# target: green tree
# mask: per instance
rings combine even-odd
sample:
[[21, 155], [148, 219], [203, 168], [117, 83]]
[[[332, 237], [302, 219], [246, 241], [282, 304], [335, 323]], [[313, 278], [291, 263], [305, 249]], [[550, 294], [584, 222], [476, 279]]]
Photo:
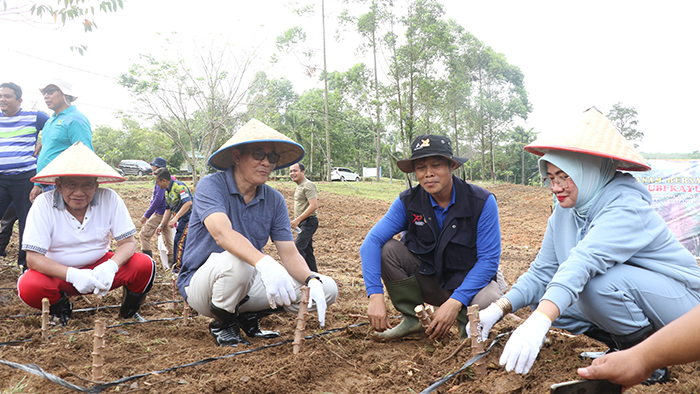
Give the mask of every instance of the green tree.
[[140, 105], [139, 110], [147, 118], [155, 121], [156, 129], [166, 134], [174, 143], [193, 170], [193, 183], [196, 185], [200, 177], [208, 172], [206, 160], [220, 144], [223, 138], [233, 133], [236, 111], [241, 108], [247, 96], [250, 86], [247, 75], [251, 66], [252, 56], [243, 56], [241, 61], [226, 44], [222, 49], [206, 48], [199, 48], [195, 51], [194, 69], [181, 57], [175, 60], [158, 60], [149, 55], [141, 55], [142, 62], [132, 65], [128, 71], [119, 77], [119, 83], [129, 89]]
[[625, 138], [636, 148], [640, 147], [638, 142], [642, 142], [645, 132], [637, 130], [638, 121], [637, 118], [638, 114], [635, 107], [624, 107], [621, 102], [616, 102], [613, 106], [607, 116], [612, 123]]

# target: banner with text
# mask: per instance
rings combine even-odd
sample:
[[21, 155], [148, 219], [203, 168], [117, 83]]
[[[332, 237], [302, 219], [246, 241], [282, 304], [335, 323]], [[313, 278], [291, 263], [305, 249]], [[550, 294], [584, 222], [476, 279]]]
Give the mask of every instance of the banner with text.
[[653, 196], [653, 206], [665, 220], [672, 231], [683, 245], [696, 257], [700, 256], [700, 160], [649, 160], [652, 170], [644, 172], [636, 172], [632, 173], [640, 183], [644, 184]]

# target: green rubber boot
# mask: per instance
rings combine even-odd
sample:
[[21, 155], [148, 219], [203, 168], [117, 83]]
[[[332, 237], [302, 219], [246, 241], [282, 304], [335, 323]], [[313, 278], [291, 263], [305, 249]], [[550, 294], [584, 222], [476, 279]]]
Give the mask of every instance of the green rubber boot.
[[419, 335], [425, 332], [418, 318], [415, 314], [415, 307], [423, 302], [422, 292], [419, 284], [414, 275], [410, 277], [399, 281], [386, 283], [387, 292], [394, 306], [403, 316], [403, 320], [398, 325], [391, 329], [381, 332], [375, 333], [375, 339], [382, 341], [394, 340], [406, 337]]

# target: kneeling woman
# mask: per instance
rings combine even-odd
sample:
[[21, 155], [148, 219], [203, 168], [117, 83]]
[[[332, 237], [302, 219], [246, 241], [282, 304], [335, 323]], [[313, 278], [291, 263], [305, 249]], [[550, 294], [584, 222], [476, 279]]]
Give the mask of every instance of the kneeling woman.
[[[524, 149], [540, 155], [539, 170], [558, 202], [549, 220], [540, 251], [528, 271], [521, 276], [508, 293], [480, 313], [485, 340], [492, 326], [507, 313], [529, 305], [535, 312], [512, 334], [503, 351], [500, 362], [509, 371], [526, 374], [533, 364], [550, 326], [564, 329], [574, 334], [585, 334], [606, 344], [613, 350], [630, 348], [700, 303], [700, 270], [693, 255], [683, 247], [651, 205], [652, 196], [633, 176], [615, 170], [649, 170], [648, 165], [597, 109], [591, 108], [585, 112], [582, 120], [567, 134], [550, 141], [537, 141]], [[666, 369], [656, 372], [651, 383], [666, 380]], [[606, 141], [607, 146], [593, 146], [591, 141]]]

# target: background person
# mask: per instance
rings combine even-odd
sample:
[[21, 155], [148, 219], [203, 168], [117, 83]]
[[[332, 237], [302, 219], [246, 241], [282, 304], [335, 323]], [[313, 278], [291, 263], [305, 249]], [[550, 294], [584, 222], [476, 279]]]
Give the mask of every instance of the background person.
[[[50, 80], [40, 89], [47, 107], [54, 112], [46, 123], [42, 132], [42, 147], [37, 159], [37, 172], [39, 172], [63, 151], [79, 141], [92, 150], [92, 131], [90, 122], [73, 104], [78, 98], [71, 83], [58, 77]], [[30, 193], [31, 202], [44, 190], [40, 184], [35, 184]], [[47, 190], [51, 190], [54, 185], [48, 185]]]
[[[141, 245], [142, 253], [146, 254], [153, 257], [151, 240], [161, 222], [167, 206], [165, 200], [165, 189], [162, 188], [155, 182], [153, 191], [149, 206], [141, 218], [142, 228], [139, 234], [139, 238]], [[167, 266], [173, 266], [173, 238], [172, 227], [166, 226], [161, 228], [161, 235], [168, 251], [168, 262]], [[154, 174], [160, 168], [167, 168], [167, 161], [161, 157], [156, 157], [150, 164]]]
[[[184, 253], [183, 265], [177, 284], [185, 301], [200, 314], [214, 319], [208, 328], [219, 346], [236, 346], [240, 343], [251, 344], [240, 335], [240, 327], [250, 337], [274, 338], [280, 336], [278, 332], [260, 330], [259, 319], [275, 312], [286, 311], [297, 314], [301, 295], [301, 287], [306, 284], [310, 289], [309, 309], [318, 311], [320, 325], [324, 326], [326, 307], [337, 299], [338, 289], [333, 278], [311, 272], [294, 244], [286, 202], [278, 191], [265, 184], [273, 169], [286, 167], [303, 159], [304, 148], [287, 137], [253, 118], [209, 158], [209, 165], [222, 171], [204, 177], [199, 181], [190, 224], [187, 247]], [[261, 251], [268, 241], [272, 240], [282, 264]]]
[[[113, 289], [124, 286], [124, 295], [120, 311], [120, 317], [129, 318], [136, 314], [143, 300], [152, 287], [155, 276], [155, 265], [149, 256], [136, 252], [135, 227], [123, 200], [111, 189], [99, 188], [99, 183], [120, 182], [126, 180], [84, 145], [78, 142], [58, 156], [35, 177], [33, 182], [56, 183], [56, 188], [37, 197], [28, 215], [27, 226], [22, 248], [27, 251], [28, 270], [18, 279], [18, 294], [22, 301], [31, 307], [41, 309], [42, 298], [47, 297], [51, 304], [50, 313], [66, 325], [72, 313], [72, 305], [68, 297], [82, 294], [104, 294]], [[112, 237], [116, 242], [117, 246], [114, 252], [109, 251]]]
[[[629, 174], [615, 171], [621, 169], [630, 171], [650, 169], [645, 161], [624, 139], [610, 122], [596, 108], [589, 108], [574, 126], [562, 134], [536, 141], [524, 149], [543, 156], [539, 161], [540, 172], [558, 201], [549, 220], [540, 251], [527, 272], [522, 275], [507, 294], [480, 313], [484, 340], [493, 325], [505, 314], [528, 305], [536, 311], [511, 334], [499, 361], [509, 371], [526, 374], [533, 365], [550, 325], [577, 334], [585, 334], [607, 344], [612, 349], [630, 348], [691, 309], [700, 302], [700, 268], [692, 255], [679, 242], [652, 206], [652, 195]], [[657, 371], [646, 383], [662, 382], [669, 378], [666, 369]]]
[[[22, 97], [22, 88], [16, 84], [11, 82], [0, 83], [0, 213], [3, 213], [3, 234], [7, 236], [7, 243], [12, 233], [13, 220], [19, 220], [19, 240], [21, 246], [27, 215], [31, 206], [30, 197], [33, 185], [30, 179], [36, 175], [37, 163], [36, 155], [37, 151], [37, 137], [48, 119], [47, 115], [39, 111], [29, 111], [21, 109]], [[26, 270], [26, 252], [19, 248], [17, 264], [22, 270]], [[12, 205], [13, 209], [7, 210]]]
[[[420, 135], [411, 144], [412, 158], [398, 161], [397, 166], [406, 173], [415, 172], [419, 185], [400, 194], [390, 207], [386, 215], [379, 220], [367, 235], [360, 249], [364, 281], [369, 299], [368, 316], [378, 339], [396, 339], [423, 332], [423, 328], [415, 314], [414, 307], [425, 302], [439, 307], [430, 325], [425, 331], [433, 339], [438, 340], [444, 337], [457, 319], [461, 339], [467, 336], [466, 325], [468, 321], [466, 310], [467, 305], [488, 305], [503, 294], [497, 280], [501, 249], [498, 210], [494, 196], [486, 190], [461, 180], [452, 173], [467, 160], [453, 156], [450, 138], [438, 135]], [[391, 329], [383, 294], [382, 281], [393, 304], [404, 318], [400, 324]], [[391, 238], [402, 232], [401, 242]]]
[[301, 230], [297, 235], [295, 242], [297, 249], [305, 260], [308, 266], [311, 271], [318, 272], [313, 246], [313, 236], [317, 230], [319, 224], [317, 216], [317, 190], [315, 185], [305, 177], [305, 166], [301, 163], [296, 163], [290, 166], [290, 178], [298, 184], [294, 194], [294, 213], [295, 217], [291, 222], [292, 229], [297, 229]]
[[167, 167], [162, 167], [155, 171], [156, 185], [164, 190], [164, 196], [166, 204], [166, 208], [162, 217], [161, 222], [156, 229], [156, 234], [161, 235], [163, 230], [167, 227], [171, 228], [176, 228], [173, 244], [175, 254], [171, 269], [177, 273], [181, 264], [190, 216], [192, 209], [193, 197], [185, 183], [174, 179], [171, 175]]

